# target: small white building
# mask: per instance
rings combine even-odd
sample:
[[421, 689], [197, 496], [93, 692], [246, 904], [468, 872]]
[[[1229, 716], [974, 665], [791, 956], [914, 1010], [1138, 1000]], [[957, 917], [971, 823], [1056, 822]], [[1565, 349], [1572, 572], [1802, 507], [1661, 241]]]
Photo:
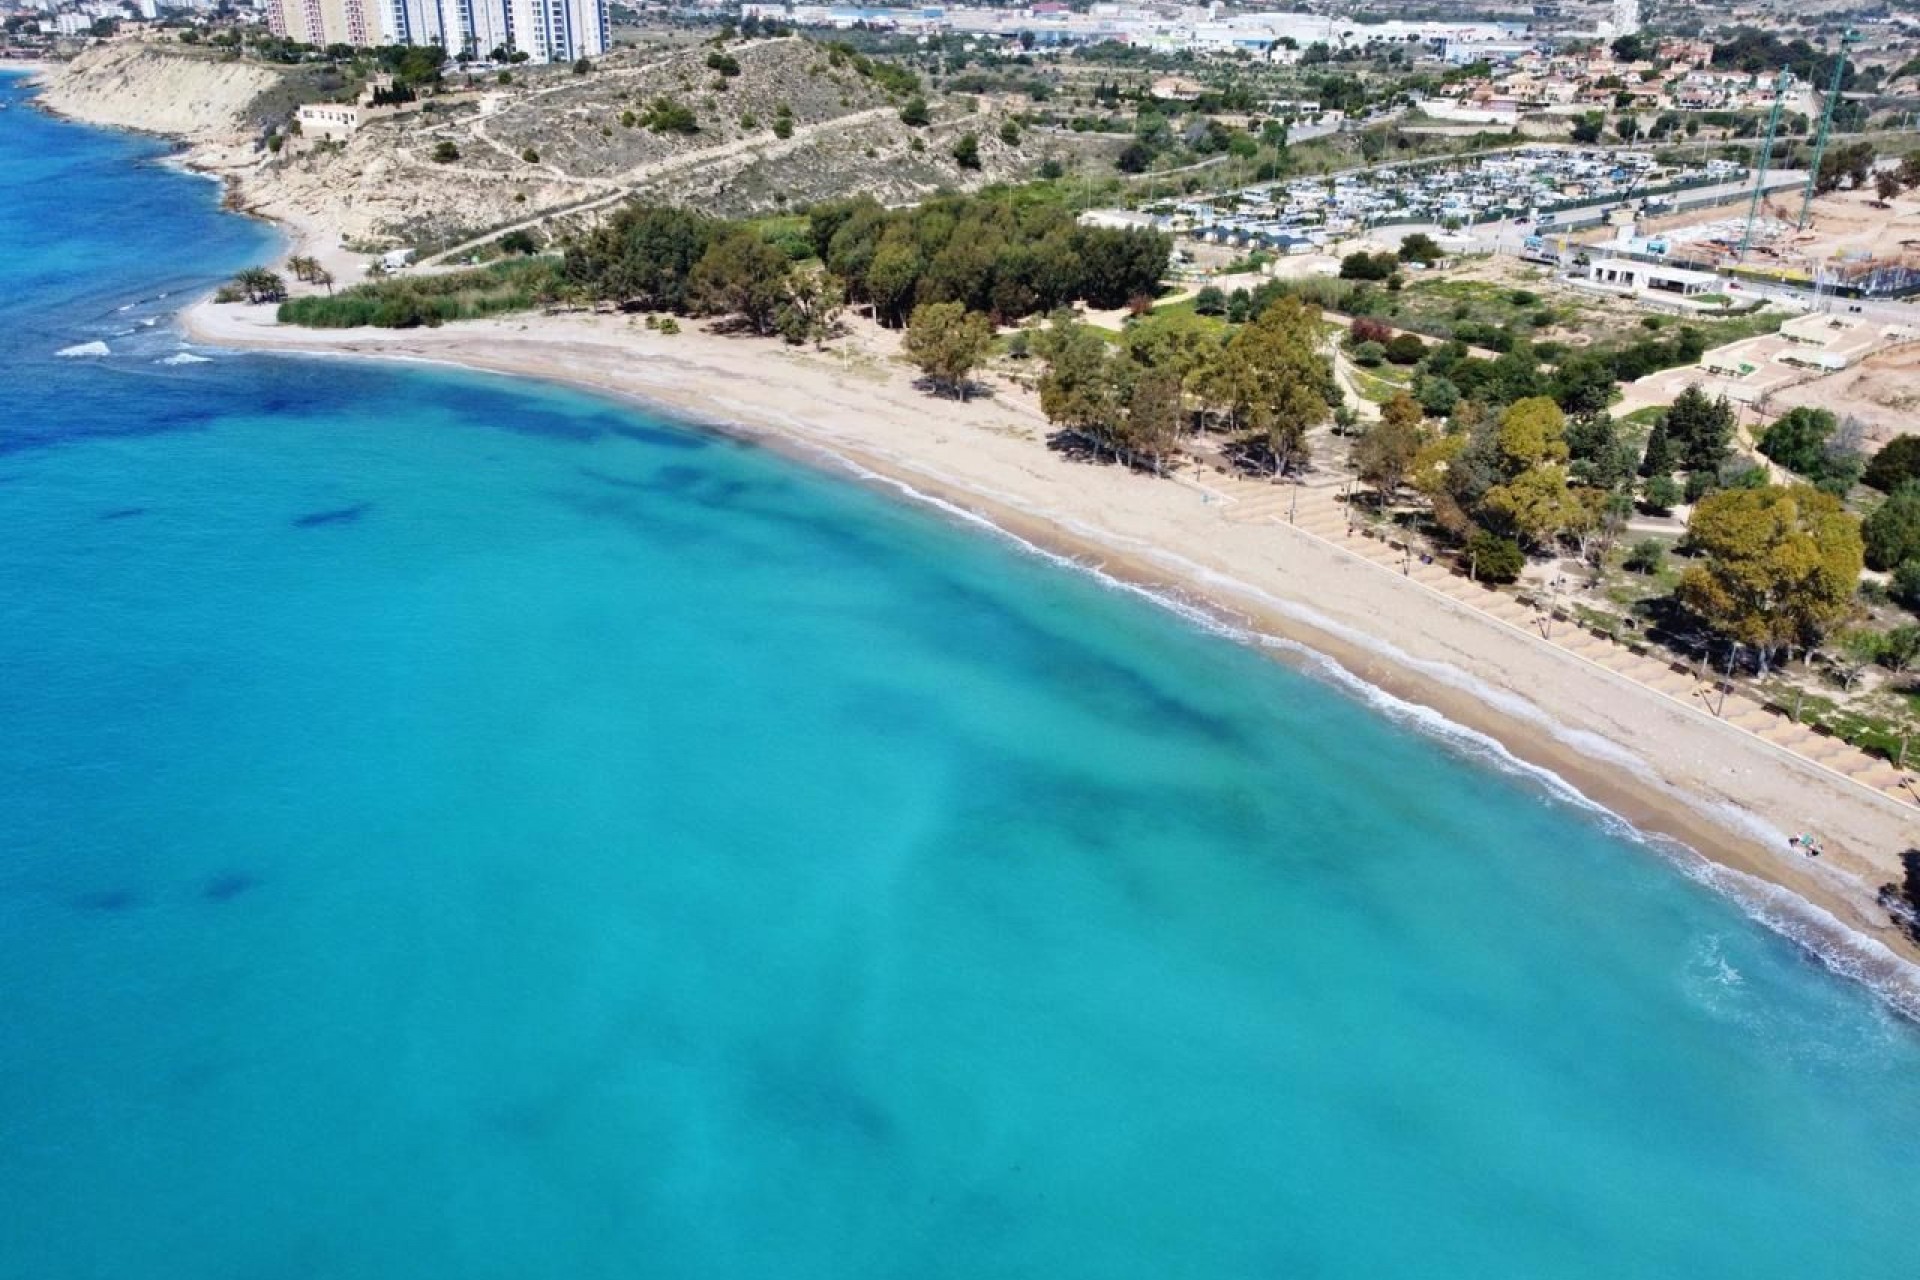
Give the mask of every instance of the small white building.
[[1589, 284], [1619, 292], [1637, 294], [1662, 294], [1679, 297], [1693, 297], [1716, 292], [1721, 286], [1720, 278], [1711, 273], [1617, 258], [1600, 258], [1589, 264], [1586, 280]]

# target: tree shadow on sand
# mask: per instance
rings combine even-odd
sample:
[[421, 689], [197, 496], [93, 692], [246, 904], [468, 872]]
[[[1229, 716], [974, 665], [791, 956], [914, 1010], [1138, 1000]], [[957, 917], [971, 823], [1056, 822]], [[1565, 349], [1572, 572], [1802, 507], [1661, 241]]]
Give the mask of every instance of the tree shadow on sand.
[[1920, 849], [1909, 849], [1900, 856], [1905, 875], [1903, 882], [1890, 882], [1882, 886], [1878, 895], [1879, 903], [1889, 911], [1895, 925], [1916, 943], [1920, 943]]

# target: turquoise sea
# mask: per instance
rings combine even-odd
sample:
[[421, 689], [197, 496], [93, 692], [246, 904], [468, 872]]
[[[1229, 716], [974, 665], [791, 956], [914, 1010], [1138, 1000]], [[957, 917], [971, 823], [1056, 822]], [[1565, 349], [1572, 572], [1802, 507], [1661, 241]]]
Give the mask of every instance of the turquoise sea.
[[0, 768], [0, 1275], [9, 1278], [760, 1277], [1909, 1276], [1920, 1200], [1920, 1033], [1884, 1004], [1603, 818], [1467, 746], [1410, 729], [1356, 695], [928, 510], [627, 407], [525, 384], [402, 368], [187, 351], [165, 319], [182, 297], [270, 248], [264, 229], [217, 213], [213, 185], [159, 166], [160, 145], [49, 121], [0, 87]]

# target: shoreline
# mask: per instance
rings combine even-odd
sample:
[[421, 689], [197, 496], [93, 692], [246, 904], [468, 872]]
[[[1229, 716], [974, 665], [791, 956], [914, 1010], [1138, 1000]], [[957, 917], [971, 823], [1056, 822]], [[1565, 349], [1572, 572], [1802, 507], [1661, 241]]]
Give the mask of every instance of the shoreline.
[[[622, 317], [560, 316], [468, 322], [415, 331], [281, 329], [255, 310], [200, 301], [177, 318], [188, 339], [217, 347], [430, 364], [536, 380], [612, 396], [703, 429], [741, 437], [807, 464], [888, 488], [1175, 610], [1378, 703], [1381, 695], [1408, 710], [1381, 710], [1441, 738], [1478, 740], [1478, 752], [1616, 820], [1695, 879], [1706, 881], [1838, 972], [1867, 981], [1910, 1017], [1920, 1018], [1920, 951], [1873, 900], [1880, 883], [1899, 879], [1900, 840], [1911, 842], [1920, 818], [1727, 725], [1515, 631], [1286, 523], [1231, 524], [1198, 483], [1133, 476], [1115, 468], [1068, 461], [1044, 447], [1037, 410], [1007, 388], [967, 404], [924, 397], [900, 370], [694, 331], [663, 338]], [[1123, 486], [1127, 502], [1182, 508], [1184, 538], [1142, 539], [1108, 500]], [[1259, 536], [1263, 559], [1285, 563], [1278, 575], [1249, 575], [1245, 558], [1206, 556], [1204, 545], [1226, 531]], [[1848, 818], [1819, 824], [1830, 850], [1818, 864], [1786, 849], [1785, 832], [1806, 828], [1806, 809]], [[1505, 681], [1457, 660], [1464, 651], [1422, 644], [1442, 629], [1472, 633], [1466, 647], [1509, 669]], [[1573, 683], [1594, 686], [1619, 719], [1602, 727], [1555, 695]], [[1315, 597], [1336, 581], [1357, 590], [1359, 610], [1319, 608]], [[978, 468], [955, 468], [956, 432], [963, 445], [1003, 445]], [[1780, 889], [1794, 897], [1793, 921], [1781, 919]], [[1703, 769], [1735, 778], [1702, 786]], [[932, 428], [933, 441], [889, 418]], [[887, 335], [872, 333], [867, 345], [884, 349]], [[785, 373], [797, 391], [780, 393]]]
[[[1003, 386], [968, 405], [927, 397], [894, 362], [899, 337], [867, 326], [826, 354], [697, 331], [664, 337], [623, 316], [523, 316], [409, 331], [279, 329], [269, 317], [199, 299], [175, 315], [189, 339], [222, 348], [429, 363], [583, 389], [776, 450], [806, 465], [887, 488], [1155, 601], [1376, 702], [1383, 696], [1407, 710], [1382, 710], [1442, 738], [1475, 737], [1480, 753], [1606, 815], [1838, 972], [1873, 984], [1898, 1009], [1920, 1022], [1920, 942], [1900, 930], [1875, 898], [1880, 885], [1903, 880], [1900, 851], [1920, 844], [1920, 810], [1886, 796], [1456, 600], [1278, 518], [1235, 520], [1230, 497], [1211, 491], [1202, 477], [1155, 480], [1063, 458], [1044, 445], [1049, 428], [1030, 395]], [[276, 267], [298, 252], [321, 258], [344, 288], [362, 275], [363, 260], [341, 248], [339, 229], [323, 218], [267, 203], [243, 211], [277, 228]], [[166, 162], [217, 181], [242, 176], [214, 140], [189, 143]], [[1787, 848], [1787, 831], [1820, 831], [1828, 853], [1816, 863]]]

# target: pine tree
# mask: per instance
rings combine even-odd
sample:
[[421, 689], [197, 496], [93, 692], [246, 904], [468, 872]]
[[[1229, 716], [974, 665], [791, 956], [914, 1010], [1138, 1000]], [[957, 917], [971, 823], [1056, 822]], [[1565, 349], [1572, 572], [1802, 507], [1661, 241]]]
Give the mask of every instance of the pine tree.
[[1668, 432], [1664, 414], [1654, 425], [1648, 438], [1644, 454], [1638, 470], [1641, 477], [1670, 476], [1675, 464], [1674, 452]]

